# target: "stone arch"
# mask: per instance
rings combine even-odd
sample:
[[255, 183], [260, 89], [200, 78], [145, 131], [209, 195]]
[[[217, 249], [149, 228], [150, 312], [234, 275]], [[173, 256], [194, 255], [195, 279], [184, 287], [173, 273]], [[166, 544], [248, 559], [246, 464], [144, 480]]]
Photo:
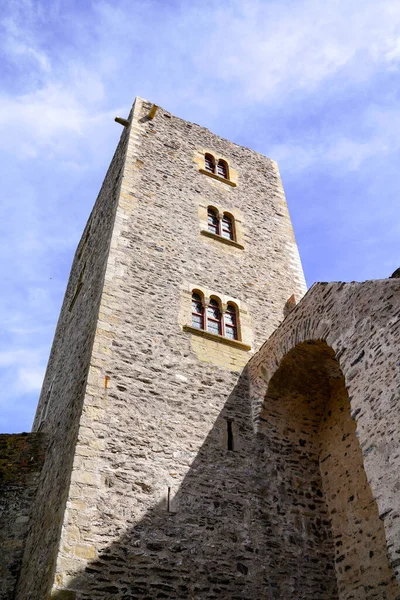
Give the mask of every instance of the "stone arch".
[[[267, 456], [264, 461], [266, 477], [270, 483], [269, 496], [275, 499], [278, 520], [282, 521], [287, 552], [280, 567], [292, 581], [293, 589], [302, 590], [304, 597], [339, 598], [343, 600], [350, 598], [365, 599], [377, 597], [394, 600], [400, 591], [388, 560], [385, 533], [377, 505], [366, 477], [361, 449], [356, 434], [355, 422], [351, 417], [345, 379], [333, 349], [324, 340], [308, 340], [298, 344], [284, 356], [268, 384], [260, 416], [259, 435], [266, 440]], [[290, 588], [284, 592], [292, 593]]]
[[318, 283], [314, 285], [274, 332], [249, 363], [248, 367], [253, 426], [256, 433], [263, 429], [263, 412], [269, 384], [285, 356], [295, 347], [308, 341], [324, 342], [331, 348], [342, 372], [348, 396], [348, 407], [356, 428], [356, 433], [362, 453], [366, 477], [377, 505], [380, 520], [384, 526], [390, 565], [400, 585], [400, 489], [398, 475], [400, 468], [399, 438], [398, 433], [400, 425], [398, 402], [400, 391], [400, 329], [399, 325], [400, 303], [400, 279], [387, 279], [357, 283]]

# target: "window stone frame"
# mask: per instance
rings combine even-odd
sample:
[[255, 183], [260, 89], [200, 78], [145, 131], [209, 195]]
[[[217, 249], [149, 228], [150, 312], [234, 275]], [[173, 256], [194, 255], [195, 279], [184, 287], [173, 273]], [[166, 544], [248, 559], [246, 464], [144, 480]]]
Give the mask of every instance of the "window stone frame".
[[[202, 174], [207, 176], [215, 180], [223, 183], [232, 187], [238, 187], [238, 174], [236, 170], [232, 168], [231, 164], [228, 158], [224, 156], [217, 154], [214, 150], [207, 148], [203, 148], [198, 150], [195, 157], [195, 161], [198, 167], [198, 171]], [[228, 178], [227, 179], [217, 174], [217, 172], [213, 173], [206, 169], [205, 160], [206, 153], [212, 156], [217, 169], [218, 162], [223, 161], [226, 163], [228, 172]]]
[[[201, 235], [222, 243], [228, 246], [242, 250], [245, 250], [244, 239], [244, 231], [243, 218], [241, 213], [238, 209], [234, 209], [226, 207], [222, 207], [217, 203], [207, 203], [204, 199], [198, 206], [199, 225], [200, 235]], [[218, 217], [221, 220], [224, 214], [226, 213], [233, 217], [233, 223], [235, 239], [233, 240], [224, 237], [218, 234], [208, 231], [208, 208], [212, 208], [217, 211]]]
[[[236, 298], [219, 293], [218, 290], [213, 290], [194, 283], [186, 282], [181, 289], [181, 307], [179, 319], [182, 331], [233, 347], [239, 350], [247, 352], [253, 350], [253, 337], [249, 313], [247, 305], [243, 302]], [[211, 297], [218, 298], [221, 304], [223, 316], [229, 302], [236, 307], [237, 314], [237, 325], [238, 339], [234, 339], [228, 338], [222, 335], [218, 335], [204, 329], [198, 329], [192, 326], [192, 294], [194, 291], [203, 295], [205, 306], [206, 308]]]

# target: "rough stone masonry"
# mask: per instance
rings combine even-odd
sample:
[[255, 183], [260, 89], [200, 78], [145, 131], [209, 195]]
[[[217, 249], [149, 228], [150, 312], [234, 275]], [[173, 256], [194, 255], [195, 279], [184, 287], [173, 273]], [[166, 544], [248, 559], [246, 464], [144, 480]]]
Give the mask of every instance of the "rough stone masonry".
[[[348, 284], [315, 284], [302, 300], [306, 288], [277, 165], [268, 158], [223, 139], [137, 97], [75, 256], [31, 436], [46, 447], [39, 477], [35, 475], [29, 507], [29, 527], [25, 525], [15, 558], [5, 557], [0, 565], [8, 580], [1, 597], [19, 600], [168, 599], [300, 600], [400, 599], [398, 350], [399, 345], [400, 279]], [[216, 301], [225, 316], [229, 306], [235, 307], [237, 322], [236, 340], [208, 328], [211, 301]], [[232, 238], [213, 233], [208, 226], [209, 209], [222, 220], [227, 216], [235, 224]], [[199, 294], [205, 307], [203, 328], [192, 327], [192, 292]]]

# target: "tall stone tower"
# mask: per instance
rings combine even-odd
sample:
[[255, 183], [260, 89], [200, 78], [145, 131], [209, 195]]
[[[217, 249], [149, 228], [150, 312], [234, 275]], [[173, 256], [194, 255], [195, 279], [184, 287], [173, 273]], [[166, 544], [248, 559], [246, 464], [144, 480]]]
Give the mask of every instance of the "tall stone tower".
[[[263, 556], [268, 543], [268, 524], [258, 512], [259, 484], [253, 463], [251, 418], [245, 364], [290, 310], [290, 297], [301, 298], [306, 287], [276, 162], [219, 137], [195, 124], [189, 123], [138, 97], [126, 122], [113, 159], [75, 255], [34, 424], [49, 440], [17, 593], [19, 600], [41, 600], [49, 595], [60, 600], [107, 598], [263, 598]], [[250, 564], [260, 566], [250, 577]]]

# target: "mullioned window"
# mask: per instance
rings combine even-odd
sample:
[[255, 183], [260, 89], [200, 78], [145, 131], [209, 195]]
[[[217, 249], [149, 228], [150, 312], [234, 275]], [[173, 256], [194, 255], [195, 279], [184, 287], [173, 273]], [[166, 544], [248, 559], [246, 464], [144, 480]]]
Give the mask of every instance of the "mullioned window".
[[228, 302], [226, 306], [223, 306], [221, 300], [216, 296], [212, 296], [207, 302], [203, 294], [195, 289], [192, 294], [192, 327], [196, 329], [207, 331], [215, 335], [226, 337], [232, 340], [239, 340], [239, 331], [238, 324], [239, 320], [237, 307], [232, 302]]
[[230, 168], [228, 161], [224, 158], [216, 156], [210, 152], [206, 152], [196, 160], [200, 166], [199, 171], [204, 174], [209, 176], [233, 187], [237, 187], [237, 172]]
[[243, 240], [243, 227], [240, 213], [234, 210], [229, 212], [212, 205], [201, 204], [199, 207], [200, 227], [200, 233], [215, 240], [240, 249], [244, 249]]
[[235, 236], [234, 219], [230, 214], [224, 212], [221, 216], [218, 212], [214, 207], [208, 206], [207, 213], [208, 231], [214, 234], [230, 240], [235, 240]]

